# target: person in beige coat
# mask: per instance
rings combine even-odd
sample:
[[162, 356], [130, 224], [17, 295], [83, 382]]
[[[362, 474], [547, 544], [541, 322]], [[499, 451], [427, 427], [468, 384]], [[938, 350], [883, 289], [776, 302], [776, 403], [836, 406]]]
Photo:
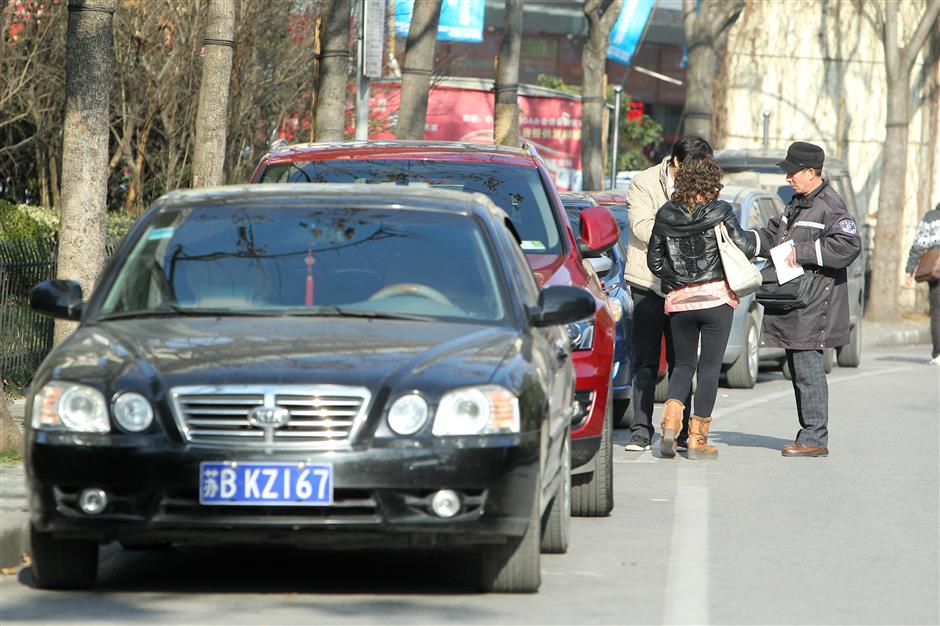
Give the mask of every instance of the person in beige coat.
[[[661, 348], [661, 336], [666, 335], [667, 358], [671, 372], [674, 362], [666, 315], [664, 309], [665, 302], [659, 280], [647, 267], [647, 250], [657, 212], [670, 198], [673, 192], [676, 169], [680, 163], [689, 159], [700, 159], [714, 156], [710, 143], [700, 137], [689, 135], [681, 138], [672, 147], [671, 154], [660, 163], [649, 168], [634, 177], [628, 192], [628, 215], [631, 231], [624, 277], [631, 287], [634, 300], [633, 342], [635, 379], [633, 389], [633, 413], [630, 422], [631, 434], [626, 451], [648, 451], [654, 432], [652, 417]], [[679, 447], [686, 448], [691, 401], [686, 400], [683, 421], [683, 427], [678, 439]]]

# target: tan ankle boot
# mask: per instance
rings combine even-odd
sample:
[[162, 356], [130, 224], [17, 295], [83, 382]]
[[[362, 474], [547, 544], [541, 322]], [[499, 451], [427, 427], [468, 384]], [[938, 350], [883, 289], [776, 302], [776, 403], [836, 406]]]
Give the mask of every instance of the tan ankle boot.
[[711, 417], [701, 417], [692, 415], [690, 419], [688, 443], [688, 458], [694, 460], [703, 460], [716, 459], [718, 455], [717, 449], [707, 444], [707, 438], [711, 421]]
[[661, 439], [661, 453], [663, 457], [672, 458], [676, 455], [677, 442], [676, 441], [682, 428], [682, 420], [685, 407], [680, 400], [670, 399], [665, 402], [661, 427], [662, 438]]

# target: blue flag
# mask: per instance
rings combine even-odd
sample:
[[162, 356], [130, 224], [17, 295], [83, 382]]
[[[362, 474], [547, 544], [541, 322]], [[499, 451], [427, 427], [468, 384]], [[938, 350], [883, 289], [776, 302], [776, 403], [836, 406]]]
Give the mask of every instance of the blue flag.
[[[443, 0], [436, 40], [445, 41], [480, 42], [483, 40], [483, 35], [485, 4], [484, 0]], [[396, 34], [400, 36], [407, 36], [410, 25], [414, 0], [395, 0], [395, 26]]]
[[630, 65], [653, 9], [655, 0], [624, 0], [624, 4], [611, 32], [609, 48], [607, 54], [607, 58], [625, 65]]

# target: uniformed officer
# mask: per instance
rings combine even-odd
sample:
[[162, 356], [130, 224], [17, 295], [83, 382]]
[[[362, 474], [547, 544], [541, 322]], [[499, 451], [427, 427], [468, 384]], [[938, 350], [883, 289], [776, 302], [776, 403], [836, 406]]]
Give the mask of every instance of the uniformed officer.
[[791, 374], [800, 426], [795, 442], [782, 447], [782, 456], [811, 457], [828, 456], [828, 390], [824, 366], [823, 349], [843, 346], [849, 342], [850, 328], [846, 269], [860, 253], [861, 245], [855, 218], [847, 211], [844, 201], [822, 176], [825, 153], [818, 145], [796, 141], [788, 149], [786, 158], [777, 165], [786, 172], [786, 180], [796, 193], [782, 214], [770, 220], [766, 228], [759, 229], [761, 256], [768, 255], [771, 248], [791, 239], [795, 245], [787, 261], [816, 274], [808, 304], [801, 308], [778, 314], [767, 313], [764, 317], [762, 345], [784, 348]]

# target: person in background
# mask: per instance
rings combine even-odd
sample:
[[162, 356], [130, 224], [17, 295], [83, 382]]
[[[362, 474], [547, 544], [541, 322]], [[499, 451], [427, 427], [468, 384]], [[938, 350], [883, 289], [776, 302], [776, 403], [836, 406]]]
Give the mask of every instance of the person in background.
[[[707, 140], [691, 135], [680, 138], [672, 147], [671, 154], [660, 163], [643, 171], [633, 178], [628, 193], [628, 217], [631, 229], [624, 279], [630, 285], [634, 299], [634, 317], [633, 334], [634, 360], [633, 414], [630, 422], [631, 436], [625, 448], [628, 452], [649, 450], [654, 431], [652, 417], [661, 352], [662, 338], [665, 332], [667, 358], [671, 377], [674, 366], [674, 358], [659, 279], [647, 267], [647, 250], [657, 211], [668, 201], [673, 192], [677, 168], [686, 161], [712, 157], [713, 151]], [[679, 447], [685, 447], [690, 409], [686, 409], [683, 420], [683, 429], [678, 442]]]
[[801, 265], [805, 271], [815, 274], [808, 305], [783, 313], [765, 312], [762, 330], [762, 346], [784, 348], [791, 373], [800, 428], [794, 443], [783, 446], [782, 455], [788, 457], [813, 457], [828, 456], [828, 392], [823, 353], [824, 349], [847, 345], [850, 334], [849, 305], [846, 269], [862, 250], [855, 219], [848, 211], [843, 200], [822, 176], [825, 153], [821, 147], [807, 142], [795, 142], [788, 148], [786, 159], [778, 163], [795, 193], [782, 214], [771, 219], [765, 228], [757, 229], [760, 239], [760, 256], [769, 256], [770, 249], [786, 241], [794, 244], [786, 261], [792, 266]]
[[671, 375], [662, 421], [661, 454], [669, 459], [675, 456], [684, 412], [695, 374], [697, 383], [694, 398], [694, 411], [690, 418], [687, 446], [688, 459], [717, 459], [717, 449], [708, 445], [707, 438], [717, 394], [722, 362], [733, 322], [733, 313], [739, 302], [726, 281], [715, 228], [723, 224], [731, 240], [750, 259], [756, 254], [758, 243], [755, 233], [742, 230], [729, 203], [717, 199], [721, 186], [722, 170], [713, 158], [684, 161], [678, 169], [672, 199], [661, 207], [657, 213], [648, 248], [648, 268], [660, 279], [675, 353], [675, 368]]
[[[906, 281], [908, 285], [912, 284], [914, 276], [914, 271], [924, 253], [931, 249], [940, 247], [940, 202], [934, 209], [926, 212], [921, 221], [916, 231], [913, 243], [910, 249], [906, 266]], [[932, 353], [929, 363], [933, 365], [940, 365], [940, 280], [929, 280], [928, 285], [931, 336], [932, 342]]]

